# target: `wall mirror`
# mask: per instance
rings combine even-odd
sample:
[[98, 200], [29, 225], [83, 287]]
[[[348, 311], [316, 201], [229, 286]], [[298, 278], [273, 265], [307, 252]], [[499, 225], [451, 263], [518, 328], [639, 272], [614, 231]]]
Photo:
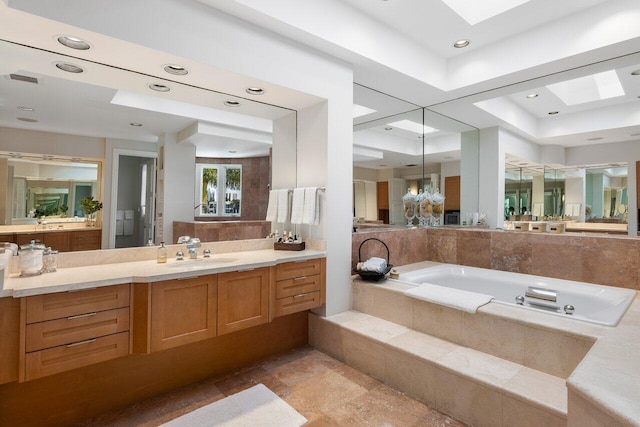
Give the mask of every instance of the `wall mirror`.
[[[105, 147], [116, 147], [124, 151], [147, 152], [158, 157], [158, 139], [167, 134], [175, 135], [179, 145], [196, 147], [195, 163], [202, 164], [218, 164], [227, 170], [224, 176], [231, 189], [228, 194], [226, 186], [221, 196], [230, 199], [219, 204], [206, 202], [206, 209], [195, 210], [202, 197], [194, 193], [194, 205], [183, 207], [192, 218], [209, 220], [240, 219], [264, 219], [271, 175], [271, 162], [273, 121], [292, 114], [292, 110], [165, 79], [69, 57], [48, 51], [2, 41], [0, 51], [3, 60], [0, 66], [0, 126], [3, 132], [1, 155], [7, 158], [28, 157], [58, 161], [84, 168], [89, 164], [100, 164], [111, 156]], [[66, 201], [69, 215], [78, 213], [75, 203], [78, 195], [87, 191], [80, 184], [85, 183], [91, 187], [91, 195], [104, 200], [103, 221], [112, 232], [116, 232], [116, 213], [134, 211], [136, 219], [145, 208], [139, 197], [136, 204], [115, 207], [110, 201], [111, 186], [103, 180], [113, 172], [99, 167], [98, 177], [69, 180]], [[81, 68], [82, 72], [68, 72], [55, 65], [71, 61]], [[23, 206], [11, 206], [10, 213], [28, 211], [29, 201]], [[42, 175], [43, 181], [57, 178]], [[170, 199], [173, 195], [166, 193], [163, 198]], [[14, 195], [8, 195], [12, 203]]]
[[[403, 209], [402, 198], [408, 191], [415, 195], [425, 191], [433, 192], [440, 191], [445, 197], [445, 213], [450, 213], [456, 224], [460, 217], [460, 181], [461, 133], [476, 129], [468, 125], [411, 103], [363, 86], [354, 84], [354, 219], [363, 227], [362, 223], [378, 223], [403, 226], [407, 224]], [[418, 225], [418, 219], [413, 219], [414, 224]]]
[[9, 182], [8, 189], [12, 195], [9, 209], [11, 213], [6, 225], [36, 224], [38, 219], [44, 216], [49, 223], [72, 221], [82, 218], [85, 214], [80, 204], [82, 198], [92, 196], [96, 198], [100, 195], [99, 180], [99, 163], [48, 158], [45, 160], [31, 156], [3, 153], [8, 156], [8, 175], [12, 178]]

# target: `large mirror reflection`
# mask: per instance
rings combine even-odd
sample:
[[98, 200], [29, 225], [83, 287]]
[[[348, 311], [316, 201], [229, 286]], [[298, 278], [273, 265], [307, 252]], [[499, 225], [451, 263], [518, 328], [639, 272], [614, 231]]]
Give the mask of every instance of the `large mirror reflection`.
[[[0, 126], [3, 135], [0, 156], [0, 168], [10, 184], [2, 196], [6, 201], [0, 227], [1, 240], [16, 240], [16, 234], [38, 231], [38, 226], [61, 223], [59, 227], [72, 228], [87, 216], [79, 201], [88, 196], [103, 203], [99, 212], [97, 229], [103, 232], [103, 247], [141, 246], [169, 235], [161, 221], [164, 202], [190, 193], [189, 202], [180, 206], [183, 222], [255, 221], [260, 225], [252, 229], [252, 235], [225, 236], [221, 239], [265, 237], [271, 226], [265, 221], [273, 158], [273, 121], [296, 114], [291, 110], [180, 83], [1, 41], [0, 95]], [[192, 180], [187, 192], [164, 179], [170, 173], [164, 166]], [[189, 157], [176, 164], [177, 152], [165, 153], [168, 140]], [[56, 67], [63, 63], [74, 63], [79, 69], [76, 73], [72, 67]], [[295, 163], [285, 171], [295, 180]]]
[[391, 226], [420, 225], [425, 224], [418, 208], [408, 218], [407, 201], [413, 197], [417, 207], [425, 195], [441, 197], [434, 216], [429, 210], [429, 217], [436, 219], [432, 224], [461, 224], [461, 141], [463, 132], [474, 131], [473, 127], [386, 94], [355, 84], [354, 89], [354, 221], [357, 229]]

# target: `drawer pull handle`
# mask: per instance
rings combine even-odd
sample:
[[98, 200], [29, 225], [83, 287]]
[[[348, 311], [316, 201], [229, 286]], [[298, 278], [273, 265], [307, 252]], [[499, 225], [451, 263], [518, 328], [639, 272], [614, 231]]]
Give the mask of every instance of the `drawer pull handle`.
[[94, 316], [98, 313], [97, 312], [93, 312], [91, 313], [83, 314], [71, 316], [67, 317], [67, 320], [71, 320], [81, 318]]
[[73, 347], [86, 344], [94, 343], [96, 341], [95, 337], [94, 339], [91, 339], [79, 342], [73, 343], [66, 345], [67, 348]]
[[301, 276], [303, 277], [298, 277], [294, 278], [295, 281], [302, 280], [304, 280], [308, 277], [306, 276]]
[[298, 298], [305, 297], [306, 294], [298, 294], [293, 296], [294, 299]]

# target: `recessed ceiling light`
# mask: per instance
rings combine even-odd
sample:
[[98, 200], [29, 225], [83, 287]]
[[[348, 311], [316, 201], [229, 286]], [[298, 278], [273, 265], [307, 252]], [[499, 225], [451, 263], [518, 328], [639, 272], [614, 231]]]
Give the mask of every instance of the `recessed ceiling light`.
[[639, 76], [640, 74], [640, 69], [636, 70], [635, 70], [631, 72], [631, 75], [635, 76]]
[[389, 131], [393, 129], [392, 127], [385, 127], [384, 129], [385, 131]]
[[80, 50], [87, 50], [91, 47], [89, 43], [84, 40], [75, 37], [69, 36], [61, 36], [57, 38], [58, 42], [70, 48]]
[[190, 72], [187, 69], [181, 66], [172, 64], [168, 64], [163, 67], [164, 71], [170, 74], [175, 75], [186, 75]]
[[138, 127], [144, 126], [140, 123], [134, 122], [128, 123], [131, 125], [129, 126]]
[[75, 73], [83, 73], [84, 69], [83, 68], [76, 65], [64, 62], [59, 62], [55, 64], [57, 68], [66, 72]]
[[418, 139], [420, 139], [424, 138], [424, 135], [420, 135], [419, 134]]
[[526, 97], [530, 99], [533, 98], [535, 98], [539, 96], [537, 93], [530, 93], [532, 94], [528, 94]]
[[235, 150], [230, 150], [229, 149], [228, 153], [234, 154], [238, 152]]
[[19, 106], [16, 108], [22, 111], [31, 112], [35, 111], [35, 109], [30, 107], [23, 106]]
[[604, 139], [603, 137], [593, 137], [595, 138], [590, 138], [586, 140], [588, 141], [596, 141]]
[[16, 119], [24, 122], [34, 123], [39, 121], [38, 120], [29, 118], [22, 117], [19, 117]]
[[261, 95], [265, 93], [265, 90], [261, 88], [257, 87], [249, 87], [244, 90], [249, 94], [254, 95]]
[[463, 48], [469, 45], [470, 44], [470, 40], [462, 39], [455, 42], [454, 42], [453, 46], [456, 48]]
[[560, 112], [556, 111], [552, 111], [547, 114], [551, 115], [556, 115]]
[[82, 160], [83, 159], [78, 157], [74, 157], [70, 160], [72, 160], [72, 162], [81, 162]]
[[229, 107], [239, 107], [241, 105], [240, 102], [231, 100], [227, 100], [229, 101], [225, 101], [224, 104], [225, 105]]
[[155, 91], [162, 92], [167, 92], [171, 90], [168, 86], [160, 84], [149, 84], [148, 87], [153, 90]]

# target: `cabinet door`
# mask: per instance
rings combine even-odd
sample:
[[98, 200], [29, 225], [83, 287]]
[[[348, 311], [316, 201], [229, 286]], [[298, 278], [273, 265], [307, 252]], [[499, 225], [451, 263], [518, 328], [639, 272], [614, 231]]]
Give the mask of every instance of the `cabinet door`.
[[71, 232], [70, 245], [70, 251], [98, 250], [101, 249], [101, 230], [99, 229], [97, 230], [91, 230], [75, 231]]
[[68, 252], [70, 249], [70, 232], [53, 231], [49, 232], [43, 233], [44, 245], [60, 252]]
[[151, 295], [151, 351], [157, 351], [186, 344], [216, 336], [217, 282], [216, 274], [202, 277], [153, 283]]
[[224, 273], [219, 275], [218, 284], [218, 334], [221, 335], [269, 322], [269, 267], [247, 271]]

